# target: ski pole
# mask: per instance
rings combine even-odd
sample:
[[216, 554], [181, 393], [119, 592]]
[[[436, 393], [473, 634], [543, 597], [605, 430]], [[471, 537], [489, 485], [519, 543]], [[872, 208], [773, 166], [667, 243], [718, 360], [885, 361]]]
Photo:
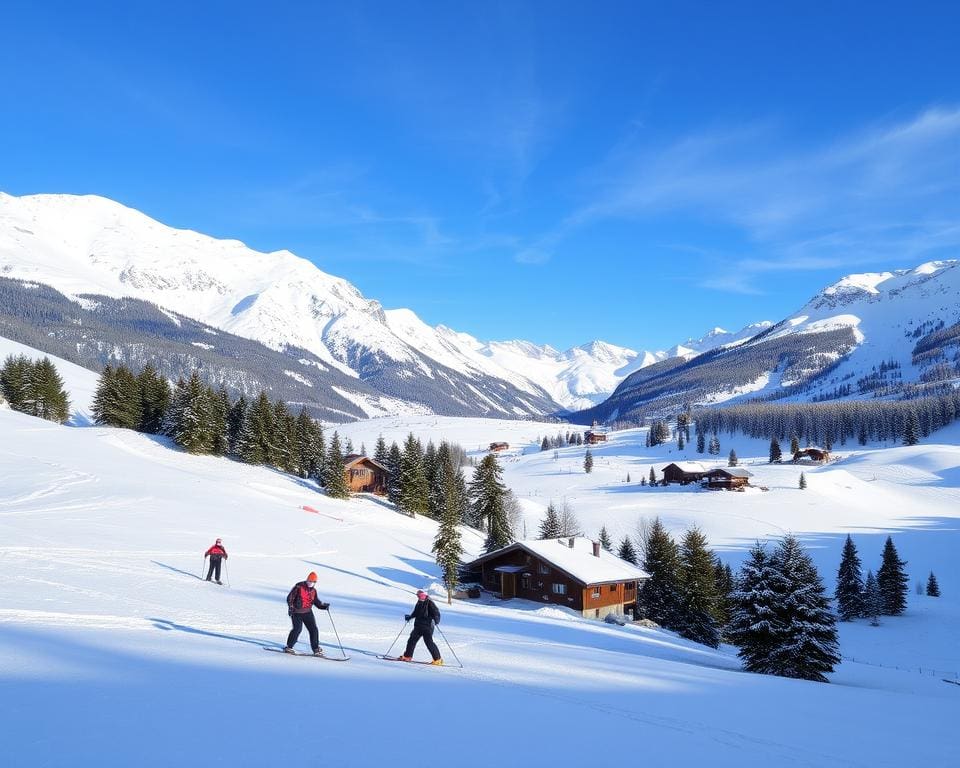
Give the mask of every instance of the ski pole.
[[401, 629], [398, 633], [395, 639], [387, 650], [383, 655], [385, 656], [389, 656], [390, 652], [399, 639], [405, 628], [409, 622], [409, 619], [407, 619]]
[[458, 657], [448, 640], [440, 628], [438, 624], [435, 624], [435, 627], [440, 634], [446, 644], [456, 660], [460, 668], [463, 668], [463, 665], [461, 661]]
[[229, 576], [229, 572], [228, 559], [224, 557], [224, 572], [226, 583], [229, 589], [232, 586], [230, 582]]
[[199, 577], [202, 581], [204, 577], [204, 572], [206, 569], [206, 560], [207, 556], [203, 554], [201, 572], [199, 576]]
[[346, 658], [346, 654], [343, 647], [339, 634], [337, 630], [329, 607], [327, 609], [328, 616], [338, 641], [342, 656]]

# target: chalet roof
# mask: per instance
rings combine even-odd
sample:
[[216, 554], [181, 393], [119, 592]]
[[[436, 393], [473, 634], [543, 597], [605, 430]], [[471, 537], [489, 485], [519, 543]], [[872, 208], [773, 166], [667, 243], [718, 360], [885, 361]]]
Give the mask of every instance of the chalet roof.
[[344, 465], [345, 469], [349, 469], [353, 465], [366, 462], [385, 472], [390, 472], [387, 468], [369, 457], [361, 454], [349, 454], [344, 457]]
[[628, 562], [601, 548], [599, 557], [593, 556], [593, 541], [583, 537], [574, 538], [574, 548], [569, 548], [568, 539], [527, 540], [516, 542], [506, 547], [487, 554], [473, 561], [469, 566], [477, 565], [518, 549], [524, 550], [544, 561], [586, 586], [601, 584], [640, 580], [649, 578], [649, 574]]
[[701, 463], [692, 461], [683, 461], [679, 462], [674, 462], [665, 466], [662, 471], [667, 469], [670, 466], [676, 466], [683, 472], [692, 474], [697, 473], [706, 473], [707, 470]]
[[753, 474], [747, 470], [739, 467], [721, 467], [710, 470], [707, 474], [712, 475], [723, 474], [731, 477], [748, 478], [753, 476]]

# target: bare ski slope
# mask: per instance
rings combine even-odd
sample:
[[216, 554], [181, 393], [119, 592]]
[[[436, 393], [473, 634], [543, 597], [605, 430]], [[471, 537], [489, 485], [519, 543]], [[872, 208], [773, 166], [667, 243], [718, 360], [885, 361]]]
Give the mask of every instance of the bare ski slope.
[[[412, 761], [463, 766], [548, 765], [615, 766], [641, 758], [648, 764], [863, 766], [957, 764], [960, 751], [946, 730], [960, 711], [960, 690], [932, 676], [846, 662], [826, 685], [743, 674], [729, 649], [713, 652], [660, 631], [614, 627], [573, 617], [558, 609], [488, 600], [444, 606], [443, 629], [465, 669], [438, 669], [378, 661], [401, 629], [416, 588], [435, 583], [431, 521], [406, 519], [376, 500], [329, 501], [307, 484], [266, 469], [178, 453], [157, 440], [117, 429], [60, 427], [0, 409], [0, 704], [5, 766], [169, 766], [197, 762], [233, 766], [265, 766], [307, 761], [330, 766], [389, 766]], [[290, 585], [315, 569], [351, 662], [341, 664], [262, 653], [260, 646], [282, 643], [288, 627], [284, 598]], [[844, 630], [844, 653], [890, 664], [910, 656], [919, 627], [943, 641], [944, 625], [956, 622], [955, 598], [945, 585], [945, 598], [883, 628]], [[199, 580], [202, 553], [220, 535], [228, 549], [230, 589]], [[320, 614], [321, 640], [329, 654], [339, 651], [329, 618]], [[467, 548], [476, 553], [481, 541], [468, 533]], [[956, 583], [944, 562], [941, 584]], [[456, 661], [440, 639], [447, 662]]]

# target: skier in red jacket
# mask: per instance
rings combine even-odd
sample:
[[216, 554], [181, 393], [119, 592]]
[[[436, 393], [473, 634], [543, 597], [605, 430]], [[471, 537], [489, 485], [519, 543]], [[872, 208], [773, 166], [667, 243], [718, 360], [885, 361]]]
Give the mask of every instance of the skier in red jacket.
[[221, 579], [221, 561], [228, 558], [227, 552], [222, 545], [222, 540], [217, 538], [215, 544], [206, 551], [205, 556], [210, 558], [209, 570], [205, 580], [210, 581], [215, 573], [215, 580], [217, 584], [222, 584]]
[[305, 580], [294, 585], [287, 596], [288, 612], [292, 622], [292, 628], [288, 636], [284, 651], [288, 653], [295, 653], [294, 646], [300, 636], [303, 626], [307, 627], [310, 638], [311, 647], [315, 656], [322, 656], [324, 652], [320, 648], [317, 624], [311, 609], [315, 606], [321, 610], [327, 610], [330, 605], [319, 600], [315, 587], [318, 578], [316, 572], [311, 572]]

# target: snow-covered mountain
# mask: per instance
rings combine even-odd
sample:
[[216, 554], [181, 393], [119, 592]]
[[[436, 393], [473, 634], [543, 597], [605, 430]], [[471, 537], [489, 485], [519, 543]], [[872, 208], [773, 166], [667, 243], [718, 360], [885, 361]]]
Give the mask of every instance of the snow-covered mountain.
[[683, 363], [678, 357], [640, 370], [623, 381], [613, 395], [598, 407], [584, 412], [582, 418], [607, 420], [675, 409], [679, 403], [712, 404], [756, 397], [804, 399], [920, 395], [960, 383], [960, 260], [927, 262], [913, 269], [850, 275], [821, 290], [799, 310], [747, 340], [730, 343]]
[[[386, 310], [347, 281], [325, 273], [310, 262], [287, 251], [260, 253], [235, 240], [221, 240], [191, 231], [171, 228], [119, 203], [97, 196], [43, 195], [16, 197], [0, 193], [0, 276], [48, 285], [89, 309], [97, 296], [139, 299], [238, 336], [255, 340], [274, 350], [301, 348], [316, 356], [310, 371], [325, 365], [368, 386], [352, 388], [339, 379], [328, 386], [372, 416], [405, 399], [439, 413], [524, 417], [585, 408], [605, 399], [626, 376], [643, 367], [674, 356], [688, 357], [750, 336], [763, 328], [762, 324], [731, 334], [716, 328], [700, 340], [688, 340], [668, 350], [639, 352], [598, 340], [563, 351], [525, 341], [482, 341], [442, 325], [430, 327], [409, 309]], [[370, 387], [387, 399], [371, 398]]]

